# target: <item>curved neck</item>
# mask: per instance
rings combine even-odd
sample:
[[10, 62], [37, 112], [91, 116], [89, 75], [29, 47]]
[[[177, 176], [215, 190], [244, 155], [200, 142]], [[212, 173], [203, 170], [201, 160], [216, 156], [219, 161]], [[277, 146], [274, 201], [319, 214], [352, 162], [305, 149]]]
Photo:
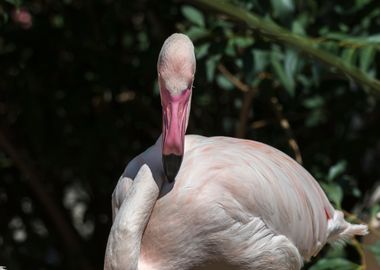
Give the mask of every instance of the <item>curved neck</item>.
[[143, 233], [148, 222], [152, 211], [159, 194], [162, 183], [161, 180], [155, 181], [148, 166], [145, 163], [140, 169], [135, 178], [132, 185], [128, 191], [116, 217], [112, 226], [107, 245], [105, 259], [105, 264], [104, 269], [112, 269], [134, 270], [138, 269], [138, 263], [140, 252], [141, 242]]

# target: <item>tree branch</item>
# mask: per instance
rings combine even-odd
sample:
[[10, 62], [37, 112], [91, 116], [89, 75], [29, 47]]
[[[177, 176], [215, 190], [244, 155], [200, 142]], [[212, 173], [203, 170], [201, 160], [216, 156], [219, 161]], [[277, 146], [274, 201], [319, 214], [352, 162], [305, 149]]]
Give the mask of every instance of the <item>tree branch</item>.
[[295, 157], [295, 159], [298, 163], [302, 164], [302, 158], [300, 150], [297, 142], [294, 136], [288, 120], [287, 119], [283, 114], [281, 105], [279, 102], [277, 97], [272, 97], [271, 99], [271, 103], [275, 112], [275, 114], [288, 139], [288, 143], [290, 147], [294, 153]]
[[257, 93], [257, 88], [248, 85], [244, 83], [238, 78], [231, 73], [223, 64], [219, 64], [218, 69], [235, 87], [244, 93], [243, 103], [240, 111], [239, 122], [237, 127], [235, 136], [238, 138], [244, 138], [246, 133], [248, 118], [249, 114], [253, 101], [253, 99]]
[[243, 92], [247, 92], [250, 91], [250, 87], [244, 83], [238, 78], [235, 76], [229, 71], [227, 69], [223, 64], [219, 64], [218, 66], [218, 70], [237, 88], [241, 91]]
[[315, 44], [312, 39], [302, 36], [293, 33], [284, 28], [279, 26], [273, 22], [264, 19], [235, 5], [233, 5], [224, 0], [216, 0], [212, 1], [206, 0], [192, 0], [188, 2], [201, 4], [217, 12], [219, 12], [246, 24], [250, 28], [254, 29], [261, 35], [269, 39], [295, 48], [309, 56], [320, 61], [337, 72], [352, 79], [357, 83], [368, 88], [370, 92], [380, 98], [380, 81], [369, 77], [359, 69], [345, 62], [340, 58], [326, 51], [316, 48]]

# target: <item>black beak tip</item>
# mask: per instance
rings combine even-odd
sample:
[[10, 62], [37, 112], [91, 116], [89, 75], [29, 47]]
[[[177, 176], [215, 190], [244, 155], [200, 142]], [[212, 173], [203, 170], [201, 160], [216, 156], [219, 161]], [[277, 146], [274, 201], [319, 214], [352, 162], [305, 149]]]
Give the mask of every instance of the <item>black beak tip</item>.
[[169, 183], [172, 183], [175, 179], [181, 166], [182, 160], [183, 157], [178, 155], [171, 154], [169, 155], [163, 155], [163, 165], [165, 174], [167, 177]]

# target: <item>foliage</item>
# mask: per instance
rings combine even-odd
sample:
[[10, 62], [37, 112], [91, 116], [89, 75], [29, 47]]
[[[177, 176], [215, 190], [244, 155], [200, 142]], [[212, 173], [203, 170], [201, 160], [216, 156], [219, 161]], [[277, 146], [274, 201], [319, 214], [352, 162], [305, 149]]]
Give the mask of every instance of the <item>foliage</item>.
[[[286, 45], [278, 36], [273, 37], [196, 1], [181, 2], [161, 1], [70, 1], [0, 1], [0, 227], [0, 264], [12, 269], [94, 269], [102, 266], [105, 246], [111, 222], [110, 196], [119, 176], [128, 160], [151, 145], [160, 134], [161, 124], [159, 95], [157, 89], [155, 65], [163, 40], [174, 31], [187, 33], [196, 44], [197, 70], [189, 132], [209, 136], [218, 135], [239, 136], [264, 142], [274, 146], [296, 158], [295, 142], [299, 149], [304, 165], [320, 182], [335, 206], [355, 213], [355, 218], [369, 220], [373, 206], [365, 199], [380, 178], [380, 111], [378, 99], [362, 83], [342, 75], [331, 65], [326, 66], [293, 46]], [[380, 6], [377, 0], [320, 1], [278, 0], [265, 1], [249, 0], [232, 0], [234, 6], [256, 15], [264, 21], [280, 25], [292, 33], [311, 40], [310, 46], [339, 57], [349, 66], [355, 66], [371, 79], [379, 78], [380, 22]], [[306, 265], [304, 269], [355, 269], [362, 264], [360, 253], [353, 245], [342, 248], [326, 248], [319, 257]], [[379, 257], [378, 244], [364, 248]]]

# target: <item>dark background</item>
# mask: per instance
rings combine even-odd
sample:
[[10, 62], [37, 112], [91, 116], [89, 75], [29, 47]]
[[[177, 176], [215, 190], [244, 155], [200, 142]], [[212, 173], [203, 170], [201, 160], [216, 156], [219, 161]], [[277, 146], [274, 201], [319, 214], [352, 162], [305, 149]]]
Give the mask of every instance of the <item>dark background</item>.
[[[334, 205], [351, 213], [351, 222], [359, 222], [358, 217], [368, 223], [380, 206], [368, 200], [380, 178], [380, 111], [378, 99], [368, 89], [292, 48], [276, 43], [244, 25], [214, 12], [207, 7], [176, 1], [53, 0], [7, 1], [1, 0], [0, 8], [0, 264], [12, 269], [102, 269], [104, 252], [111, 223], [111, 194], [121, 173], [129, 160], [155, 142], [161, 131], [161, 110], [156, 78], [156, 60], [163, 41], [173, 32], [186, 32], [194, 41], [198, 60], [191, 116], [188, 132], [208, 136], [222, 135], [242, 137], [264, 142], [278, 148], [299, 160], [322, 184]], [[275, 22], [293, 32], [312, 38], [315, 46], [340, 57], [349, 65], [357, 66], [370, 77], [378, 77], [380, 41], [380, 3], [376, 0], [321, 1], [274, 0], [270, 1], [233, 1], [235, 5]], [[315, 269], [356, 269], [362, 262], [356, 247], [349, 244], [346, 248], [327, 248], [307, 266]], [[380, 255], [380, 242], [375, 245], [363, 247]], [[283, 127], [287, 121], [291, 128]]]

